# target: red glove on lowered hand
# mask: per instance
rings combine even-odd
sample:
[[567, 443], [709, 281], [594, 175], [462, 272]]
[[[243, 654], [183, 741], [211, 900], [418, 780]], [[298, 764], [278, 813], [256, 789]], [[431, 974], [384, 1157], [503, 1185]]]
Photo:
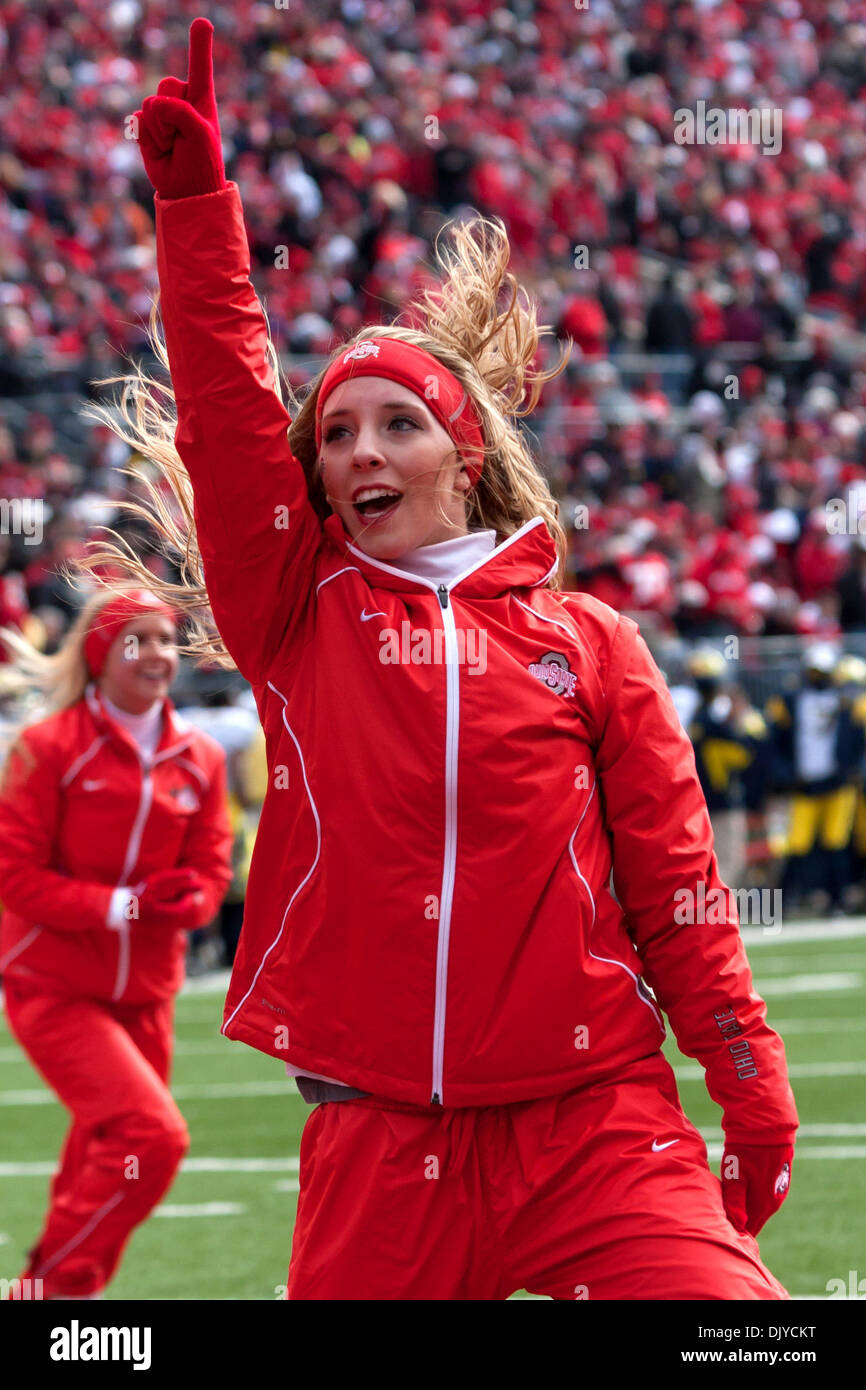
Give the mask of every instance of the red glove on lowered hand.
[[188, 868], [178, 868], [170, 870], [159, 871], [129, 890], [135, 896], [137, 903], [137, 914], [134, 919], [144, 926], [178, 928], [190, 930], [205, 924], [202, 916], [205, 906], [205, 900], [201, 878], [196, 870]]
[[187, 82], [168, 76], [158, 83], [157, 95], [145, 98], [141, 109], [135, 113], [138, 125], [138, 140], [147, 176], [160, 198], [168, 200], [210, 193], [226, 187], [219, 123], [214, 88], [212, 62], [213, 25], [205, 18], [200, 17], [191, 22]]
[[722, 1162], [722, 1196], [728, 1219], [737, 1230], [756, 1236], [769, 1218], [779, 1209], [789, 1190], [794, 1147], [791, 1143], [771, 1146], [741, 1144], [727, 1141]]
[[160, 904], [173, 902], [190, 892], [199, 890], [202, 886], [201, 877], [197, 870], [187, 867], [179, 867], [174, 869], [157, 871], [145, 881], [149, 886], [151, 900]]

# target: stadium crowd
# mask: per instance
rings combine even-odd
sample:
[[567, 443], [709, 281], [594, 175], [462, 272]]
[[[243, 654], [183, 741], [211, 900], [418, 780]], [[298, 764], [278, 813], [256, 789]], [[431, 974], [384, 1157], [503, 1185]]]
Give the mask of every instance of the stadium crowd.
[[[336, 344], [363, 323], [392, 318], [429, 281], [430, 248], [442, 225], [472, 209], [504, 219], [512, 244], [512, 268], [555, 331], [539, 345], [539, 362], [553, 363], [569, 337], [574, 344], [566, 371], [549, 383], [527, 428], [571, 531], [569, 582], [636, 616], [648, 637], [719, 638], [729, 634], [835, 640], [866, 631], [866, 496], [866, 0], [618, 0], [513, 0], [507, 7], [490, 0], [325, 0], [313, 7], [262, 3], [209, 5], [227, 174], [242, 190], [257, 286], [291, 385], [301, 388]], [[134, 459], [106, 427], [91, 424], [73, 441], [61, 412], [97, 394], [93, 379], [123, 370], [124, 355], [149, 357], [145, 326], [156, 283], [153, 200], [128, 118], [166, 70], [183, 76], [189, 22], [202, 8], [197, 0], [79, 0], [73, 9], [49, 0], [7, 0], [0, 14], [0, 126], [0, 496], [44, 502], [39, 538], [4, 523], [0, 537], [0, 622], [19, 626], [46, 651], [54, 650], [81, 600], [56, 573], [106, 523], [146, 550], [146, 528], [117, 511], [137, 488], [120, 470]], [[781, 143], [678, 143], [676, 114], [701, 102], [718, 107], [781, 110]]]
[[[469, 206], [504, 219], [512, 240], [514, 270], [543, 306], [544, 320], [575, 342], [568, 370], [548, 386], [532, 425], [545, 470], [573, 525], [572, 582], [668, 631], [830, 634], [861, 627], [866, 566], [858, 526], [866, 404], [864, 369], [866, 185], [860, 166], [866, 143], [866, 3], [790, 0], [779, 3], [515, 3], [463, 0], [420, 7], [347, 1], [308, 8], [259, 3], [214, 10], [227, 167], [242, 189], [258, 287], [295, 386], [342, 337], [383, 313], [391, 317], [428, 278], [424, 262], [439, 226]], [[152, 197], [127, 120], [158, 72], [182, 67], [193, 3], [25, 4], [10, 0], [0, 18], [0, 43], [7, 79], [0, 105], [4, 137], [0, 168], [0, 392], [20, 398], [52, 384], [90, 394], [90, 382], [146, 348], [144, 324], [155, 285]], [[124, 450], [97, 428], [76, 458], [54, 437], [52, 419], [35, 409], [0, 431], [0, 488], [6, 496], [44, 496], [50, 513], [43, 547], [5, 555], [2, 601], [8, 617], [56, 606], [50, 573], [112, 510], [125, 488], [112, 473]], [[781, 147], [771, 156], [757, 144], [677, 144], [675, 114], [708, 97], [720, 108], [770, 106], [783, 111]], [[825, 503], [850, 497], [854, 522], [838, 534], [828, 530]], [[552, 361], [559, 345], [548, 339], [539, 352]]]

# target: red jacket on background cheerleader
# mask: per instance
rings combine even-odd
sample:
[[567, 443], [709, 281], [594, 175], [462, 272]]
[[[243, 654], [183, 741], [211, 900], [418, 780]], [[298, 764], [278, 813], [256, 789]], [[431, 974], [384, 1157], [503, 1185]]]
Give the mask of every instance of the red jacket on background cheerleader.
[[10, 752], [0, 794], [0, 973], [52, 992], [137, 1005], [173, 996], [182, 984], [187, 934], [183, 929], [149, 926], [131, 919], [119, 928], [107, 925], [113, 889], [140, 881], [158, 870], [185, 866], [199, 871], [204, 902], [197, 926], [206, 925], [216, 913], [230, 883], [232, 833], [227, 805], [225, 755], [214, 739], [180, 719], [166, 698], [162, 734], [150, 766], [144, 766], [137, 744], [107, 712], [92, 682], [81, 700], [22, 731], [18, 748]]
[[225, 643], [254, 690], [265, 733], [271, 777], [251, 867], [244, 925], [226, 1006], [224, 1033], [300, 1067], [395, 1100], [463, 1107], [551, 1096], [608, 1076], [659, 1049], [667, 1012], [681, 1049], [706, 1066], [709, 1093], [724, 1109], [727, 1138], [776, 1145], [793, 1138], [797, 1120], [782, 1047], [753, 985], [733, 906], [718, 924], [683, 925], [677, 904], [721, 888], [710, 823], [687, 736], [636, 625], [590, 597], [545, 588], [558, 556], [542, 517], [533, 518], [450, 586], [438, 586], [374, 559], [350, 543], [338, 515], [319, 521], [287, 439], [289, 417], [272, 389], [264, 318], [249, 279], [249, 254], [238, 188], [233, 182], [219, 192], [156, 202], [161, 306], [178, 412], [176, 444], [193, 483], [198, 534], [213, 612]]

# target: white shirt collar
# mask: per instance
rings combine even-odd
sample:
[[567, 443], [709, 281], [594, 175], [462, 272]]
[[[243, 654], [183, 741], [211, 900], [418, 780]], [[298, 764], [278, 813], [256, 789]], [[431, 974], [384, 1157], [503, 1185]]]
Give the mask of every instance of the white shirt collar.
[[119, 724], [129, 729], [142, 731], [154, 726], [160, 722], [164, 701], [160, 696], [149, 708], [138, 714], [131, 713], [115, 705], [107, 696], [104, 691], [100, 691], [102, 702], [109, 713]]
[[448, 582], [480, 562], [496, 548], [496, 530], [475, 531], [437, 543], [412, 549], [399, 558], [387, 561], [389, 565], [413, 575], [437, 582]]

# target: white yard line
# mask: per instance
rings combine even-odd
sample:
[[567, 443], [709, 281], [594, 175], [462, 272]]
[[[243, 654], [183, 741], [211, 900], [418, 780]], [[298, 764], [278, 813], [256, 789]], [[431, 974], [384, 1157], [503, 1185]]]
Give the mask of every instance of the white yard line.
[[759, 994], [766, 996], [781, 996], [830, 992], [855, 992], [863, 987], [864, 977], [862, 973], [831, 972], [820, 974], [805, 973], [774, 979], [770, 977], [761, 977], [759, 967], [755, 972], [755, 986]]
[[[861, 1159], [866, 1157], [866, 1144], [830, 1145], [803, 1144], [802, 1139], [866, 1137], [866, 1124], [859, 1123], [841, 1124], [801, 1125], [795, 1153], [795, 1159]], [[229, 1158], [207, 1157], [183, 1160], [180, 1174], [195, 1175], [205, 1173], [249, 1174], [278, 1173], [299, 1174], [299, 1156], [290, 1156], [285, 1158]], [[27, 1162], [0, 1162], [0, 1178], [43, 1178], [53, 1176], [57, 1169], [57, 1161], [36, 1160]], [[706, 1143], [710, 1160], [720, 1160], [724, 1149], [720, 1129], [702, 1129], [698, 1131]], [[273, 1185], [276, 1191], [298, 1191], [298, 1177], [292, 1176], [276, 1181]]]
[[[827, 1138], [866, 1137], [866, 1123], [833, 1123], [831, 1124], [801, 1124], [797, 1132], [797, 1138], [798, 1142], [804, 1138]], [[721, 1129], [717, 1128], [700, 1128], [699, 1132], [706, 1141], [715, 1142], [721, 1142], [723, 1137]]]
[[[279, 1081], [220, 1083], [172, 1087], [172, 1095], [178, 1100], [217, 1099], [237, 1099], [276, 1096], [291, 1100], [302, 1101], [298, 1090], [291, 1086], [290, 1078]], [[0, 1092], [0, 1106], [34, 1106], [59, 1103], [53, 1093], [48, 1090], [23, 1089]]]
[[757, 945], [776, 946], [797, 941], [827, 941], [858, 938], [866, 936], [866, 916], [860, 916], [835, 920], [810, 919], [786, 924], [783, 919], [780, 932], [772, 935], [762, 926], [741, 926], [741, 936], [747, 947]]
[[[834, 1063], [796, 1063], [788, 1066], [788, 1076], [795, 1079], [825, 1078], [866, 1075], [866, 1060]], [[703, 1081], [705, 1075], [703, 1067], [691, 1065], [689, 1066], [675, 1066], [674, 1070], [677, 1081]]]
[[232, 972], [228, 969], [221, 969], [186, 979], [181, 990], [181, 997], [187, 997], [197, 995], [209, 995], [227, 992]]
[[790, 1033], [831, 1033], [866, 1030], [866, 1016], [858, 1018], [845, 1018], [789, 1019], [779, 1020], [769, 1016], [768, 1021], [773, 1029], [783, 1035]]
[[[185, 1085], [172, 1088], [172, 1095], [178, 1100], [259, 1098], [273, 1096], [291, 1100], [301, 1100], [300, 1095], [287, 1079], [274, 1081], [216, 1083], [200, 1085]], [[866, 1061], [852, 1061], [835, 1063], [796, 1063], [789, 1066], [788, 1073], [792, 1079], [827, 1078], [866, 1075]], [[23, 1089], [0, 1092], [0, 1107], [53, 1105], [57, 1103], [54, 1093], [46, 1089]], [[704, 1069], [698, 1066], [674, 1067], [677, 1081], [704, 1081]]]
[[[215, 1028], [214, 1041], [176, 1041], [173, 1050], [173, 1056], [185, 1056], [226, 1055], [227, 1049], [233, 1045], [228, 1039], [221, 1038]], [[0, 1046], [0, 1064], [16, 1062], [27, 1062], [27, 1057], [22, 1048], [17, 1046], [4, 1047]]]
[[[794, 1153], [795, 1164], [801, 1161], [814, 1159], [831, 1160], [858, 1160], [866, 1159], [866, 1145], [830, 1146], [817, 1146], [813, 1147], [796, 1145]], [[708, 1143], [707, 1148], [708, 1157], [710, 1161], [720, 1161], [723, 1155], [723, 1145], [719, 1143]]]
[[753, 961], [754, 973], [770, 975], [783, 972], [811, 973], [809, 967], [815, 965], [822, 967], [822, 972], [829, 964], [835, 971], [863, 971], [866, 954], [862, 949], [859, 953], [838, 954], [834, 952], [830, 957], [826, 952], [813, 957], [800, 953], [781, 956], [763, 956]]
[[[832, 1033], [866, 1030], [866, 1014], [862, 1017], [845, 1018], [789, 1019], [769, 1018], [770, 1027], [784, 1035], [790, 1033]], [[227, 1048], [232, 1046], [233, 1041], [215, 1036], [214, 1041], [180, 1041], [175, 1044], [174, 1056], [187, 1056], [224, 1055]], [[0, 1046], [0, 1064], [27, 1064], [27, 1056], [19, 1046], [6, 1047]]]
[[[299, 1169], [299, 1157], [289, 1156], [284, 1158], [230, 1158], [214, 1157], [186, 1158], [181, 1165], [180, 1174], [223, 1173], [297, 1173]], [[28, 1162], [0, 1162], [0, 1177], [34, 1177], [53, 1176], [57, 1168], [56, 1161], [39, 1160]]]

